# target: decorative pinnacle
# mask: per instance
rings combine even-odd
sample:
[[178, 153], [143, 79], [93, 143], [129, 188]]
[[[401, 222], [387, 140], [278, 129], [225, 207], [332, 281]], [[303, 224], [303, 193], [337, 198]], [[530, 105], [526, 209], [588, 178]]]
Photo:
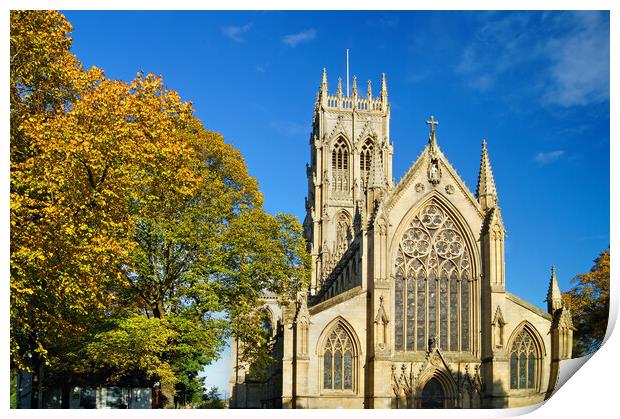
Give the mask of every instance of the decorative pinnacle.
[[385, 73], [382, 73], [382, 80], [381, 95], [387, 97], [387, 86], [386, 77]]
[[551, 315], [556, 310], [562, 308], [562, 295], [557, 281], [555, 265], [552, 265], [550, 282], [546, 300], [548, 304], [548, 311]]
[[357, 95], [357, 87], [356, 76], [353, 76], [352, 93], [353, 95]]
[[368, 84], [367, 93], [369, 99], [372, 99], [372, 93], [371, 80], [368, 80]]
[[478, 200], [484, 210], [493, 207], [497, 204], [497, 193], [487, 149], [487, 145], [486, 140], [483, 140], [480, 168], [476, 193]]
[[342, 80], [339, 76], [338, 81], [337, 94], [340, 98], [342, 95]]
[[327, 88], [327, 74], [325, 66], [323, 69], [322, 76], [322, 86], [326, 86], [324, 87]]
[[435, 125], [439, 125], [439, 122], [433, 118], [435, 117], [431, 115], [430, 119], [425, 123], [429, 125], [430, 125], [429, 142], [429, 143], [433, 149], [437, 147], [437, 142], [435, 132]]

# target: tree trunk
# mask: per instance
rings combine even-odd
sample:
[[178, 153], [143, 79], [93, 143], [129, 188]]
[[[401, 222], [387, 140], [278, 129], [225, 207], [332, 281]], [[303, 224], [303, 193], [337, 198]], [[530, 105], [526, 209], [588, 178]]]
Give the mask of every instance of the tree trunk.
[[71, 390], [72, 384], [70, 381], [63, 381], [61, 388], [61, 408], [64, 409], [69, 409], [70, 407]]

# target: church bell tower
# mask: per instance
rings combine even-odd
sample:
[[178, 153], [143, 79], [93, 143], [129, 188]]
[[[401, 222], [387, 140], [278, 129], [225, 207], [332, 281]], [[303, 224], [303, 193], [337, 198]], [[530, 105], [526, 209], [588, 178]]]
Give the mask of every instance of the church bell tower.
[[356, 77], [353, 77], [352, 90], [344, 95], [339, 77], [336, 95], [328, 93], [327, 73], [324, 68], [321, 83], [314, 109], [312, 132], [310, 138], [310, 163], [307, 167], [308, 191], [306, 202], [306, 216], [304, 222], [304, 233], [312, 259], [311, 294], [315, 293], [352, 242], [355, 234], [354, 221], [364, 217], [372, 203], [368, 206], [367, 199], [374, 199], [377, 189], [389, 190], [392, 186], [392, 163], [393, 147], [389, 134], [390, 111], [385, 73], [382, 75], [380, 96], [373, 96], [371, 84], [369, 79], [366, 95], [359, 95]]

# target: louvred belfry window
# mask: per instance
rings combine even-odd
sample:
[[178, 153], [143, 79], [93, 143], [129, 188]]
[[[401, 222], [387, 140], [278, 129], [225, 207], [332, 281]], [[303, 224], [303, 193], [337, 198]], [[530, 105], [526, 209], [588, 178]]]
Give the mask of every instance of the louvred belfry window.
[[346, 141], [340, 136], [334, 145], [332, 153], [332, 189], [337, 192], [348, 192], [350, 183], [349, 180], [349, 150]]
[[365, 141], [361, 148], [359, 166], [360, 164], [360, 174], [364, 185], [366, 184], [372, 162], [372, 155], [374, 147], [373, 141], [369, 138], [365, 140]]
[[399, 351], [425, 351], [428, 347], [429, 339], [438, 340], [441, 350], [458, 351], [470, 351], [470, 328], [472, 284], [471, 254], [461, 231], [450, 215], [435, 203], [431, 202], [421, 209], [407, 227], [400, 241], [396, 255], [395, 270], [395, 349]]

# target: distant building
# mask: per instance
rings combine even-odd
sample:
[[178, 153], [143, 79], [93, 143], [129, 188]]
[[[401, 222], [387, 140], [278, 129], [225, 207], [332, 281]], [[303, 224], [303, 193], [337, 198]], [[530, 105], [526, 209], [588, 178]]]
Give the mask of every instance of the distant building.
[[430, 116], [428, 143], [397, 185], [392, 180], [393, 147], [390, 136], [390, 109], [385, 75], [378, 96], [373, 96], [369, 81], [367, 95], [360, 95], [354, 77], [351, 95], [344, 96], [340, 79], [336, 95], [329, 94], [325, 70], [313, 114], [304, 232], [312, 258], [312, 284], [307, 292], [300, 294], [296, 304], [281, 305], [275, 296], [267, 298], [265, 306], [276, 342], [275, 355], [279, 362], [268, 371], [267, 381], [253, 379], [252, 368], [237, 358], [237, 346], [233, 346], [233, 370], [231, 378], [231, 408], [255, 407], [314, 408], [497, 408], [522, 406], [544, 401], [554, 390], [561, 360], [571, 357], [573, 327], [570, 312], [564, 308], [554, 269], [550, 278], [547, 313], [505, 290], [504, 251], [505, 231], [486, 143], [483, 142], [476, 194], [469, 190], [440, 148], [436, 134], [437, 121]]

